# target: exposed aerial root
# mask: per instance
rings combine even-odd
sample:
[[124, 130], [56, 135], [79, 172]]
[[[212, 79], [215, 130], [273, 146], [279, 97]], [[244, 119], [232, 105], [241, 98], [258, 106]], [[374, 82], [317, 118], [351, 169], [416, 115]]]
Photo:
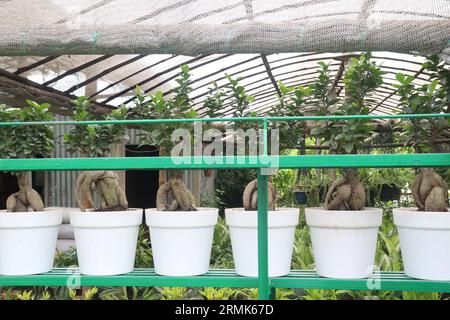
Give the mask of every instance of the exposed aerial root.
[[412, 184], [411, 187], [413, 197], [418, 207], [419, 211], [433, 211], [444, 212], [448, 211], [448, 186], [444, 179], [431, 168], [421, 168], [419, 173]]
[[[160, 186], [160, 188], [158, 189], [156, 202], [158, 211], [196, 211], [195, 198], [187, 187], [182, 180], [178, 177], [174, 177]], [[172, 195], [173, 199], [169, 204], [169, 195]]]
[[38, 192], [33, 189], [28, 183], [27, 176], [25, 172], [18, 172], [17, 176], [19, 187], [19, 191], [11, 195], [7, 199], [6, 204], [6, 208], [8, 212], [28, 212], [31, 208], [33, 212], [34, 211], [44, 211], [44, 205], [41, 197]]
[[86, 211], [86, 209], [94, 209], [93, 193], [95, 192], [99, 195], [100, 201], [100, 208], [96, 208], [95, 211], [126, 211], [128, 208], [128, 204], [125, 193], [120, 186], [118, 175], [112, 171], [85, 171], [78, 177], [76, 191], [78, 203], [81, 211]]
[[356, 169], [351, 169], [341, 178], [333, 182], [328, 191], [325, 200], [324, 205], [325, 209], [330, 210], [362, 210], [364, 207], [366, 199], [365, 191], [363, 185], [359, 182]]
[[[243, 205], [245, 210], [257, 210], [258, 195], [257, 192], [257, 180], [255, 179], [248, 183], [244, 190], [243, 195]], [[275, 210], [276, 203], [278, 196], [277, 192], [275, 188], [270, 181], [268, 185], [269, 186], [268, 191], [268, 206], [269, 210]]]

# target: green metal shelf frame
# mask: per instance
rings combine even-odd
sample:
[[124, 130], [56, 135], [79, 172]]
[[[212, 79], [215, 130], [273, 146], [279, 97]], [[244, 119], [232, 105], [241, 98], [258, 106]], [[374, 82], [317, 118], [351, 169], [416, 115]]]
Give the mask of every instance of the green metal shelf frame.
[[212, 118], [190, 119], [161, 119], [90, 121], [12, 122], [0, 122], [0, 126], [33, 125], [54, 125], [125, 124], [177, 123], [253, 121], [261, 124], [264, 136], [263, 154], [258, 156], [172, 157], [100, 158], [0, 159], [0, 171], [43, 170], [87, 170], [170, 169], [256, 169], [258, 174], [258, 278], [237, 276], [232, 270], [212, 270], [205, 275], [193, 277], [168, 277], [156, 275], [152, 269], [137, 269], [127, 275], [113, 276], [95, 276], [79, 275], [76, 269], [55, 269], [45, 274], [25, 276], [0, 276], [0, 286], [67, 286], [72, 280], [79, 281], [79, 285], [114, 286], [165, 286], [254, 287], [258, 288], [259, 298], [264, 299], [274, 298], [276, 288], [306, 288], [329, 289], [423, 291], [433, 291], [450, 292], [450, 282], [442, 282], [411, 279], [400, 272], [387, 272], [375, 273], [372, 279], [333, 279], [320, 277], [310, 270], [293, 270], [287, 277], [269, 278], [268, 271], [268, 177], [266, 169], [291, 168], [345, 168], [349, 167], [364, 168], [421, 167], [450, 167], [450, 154], [405, 154], [321, 155], [283, 156], [268, 155], [268, 123], [276, 121], [336, 120], [411, 118], [449, 118], [450, 114], [415, 114], [411, 115], [369, 115], [282, 117]]
[[[128, 274], [108, 276], [92, 276], [80, 274], [78, 268], [55, 268], [51, 271], [43, 274], [22, 276], [0, 276], [0, 286], [22, 286], [26, 287], [39, 286], [129, 286], [144, 287], [148, 286], [169, 287], [219, 287], [252, 288], [258, 287], [258, 278], [238, 276], [232, 269], [212, 269], [206, 274], [201, 276], [181, 277], [171, 277], [157, 275], [152, 268], [137, 268]], [[375, 272], [372, 278], [364, 279], [337, 279], [320, 277], [313, 270], [293, 270], [287, 276], [270, 278], [269, 283], [270, 288], [334, 289], [353, 290], [388, 290], [395, 291], [450, 292], [450, 281], [435, 281], [419, 280], [408, 277], [401, 272]]]

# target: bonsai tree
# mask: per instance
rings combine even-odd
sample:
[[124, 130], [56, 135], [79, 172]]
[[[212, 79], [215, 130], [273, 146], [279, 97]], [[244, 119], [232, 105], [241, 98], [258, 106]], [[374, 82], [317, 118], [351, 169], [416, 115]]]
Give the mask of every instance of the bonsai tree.
[[[270, 117], [290, 117], [305, 116], [305, 106], [308, 102], [312, 93], [312, 88], [303, 86], [291, 87], [286, 86], [281, 82], [278, 83], [281, 94], [278, 96], [279, 102], [272, 107], [268, 114]], [[305, 134], [307, 130], [305, 121], [276, 121], [271, 124], [271, 129], [277, 129], [279, 133], [279, 150], [282, 151], [286, 149], [295, 149], [300, 145], [304, 145], [305, 141]]]
[[[445, 67], [445, 63], [439, 60], [438, 56], [430, 56], [422, 67], [430, 73], [430, 82], [422, 85], [416, 85], [413, 83], [414, 77], [398, 73], [396, 77], [400, 84], [396, 86], [401, 97], [401, 102], [402, 112], [406, 114], [439, 113], [449, 112], [450, 78], [450, 71]], [[443, 133], [449, 126], [449, 120], [444, 118], [427, 118], [425, 119], [415, 118], [403, 120], [404, 133], [403, 137], [406, 144], [412, 144], [417, 153], [430, 152], [446, 152], [444, 145], [439, 144], [439, 138], [441, 138]], [[444, 179], [431, 168], [421, 168], [411, 186], [412, 195], [417, 205], [419, 211], [447, 211], [448, 203], [448, 186]]]
[[215, 81], [213, 81], [212, 86], [208, 88], [208, 94], [205, 99], [203, 103], [203, 107], [205, 108], [205, 114], [210, 118], [216, 118], [224, 116], [223, 110], [225, 106], [225, 100], [227, 96], [226, 91], [219, 87]]
[[[79, 207], [83, 212], [87, 209], [95, 209], [95, 211], [126, 211], [128, 208], [128, 203], [124, 192], [120, 186], [118, 176], [115, 172], [107, 170], [99, 171], [88, 171], [81, 173], [77, 179], [76, 194]], [[64, 135], [64, 140], [68, 145], [68, 152], [78, 152], [85, 157], [100, 157], [107, 156], [110, 152], [110, 145], [116, 143], [123, 141], [126, 137], [126, 127], [121, 125], [77, 125]], [[76, 121], [98, 120], [94, 114], [90, 112], [90, 101], [85, 97], [79, 97], [74, 103], [72, 119]], [[101, 116], [100, 120], [118, 120], [125, 119], [127, 114], [127, 110], [124, 106], [114, 110], [110, 114]], [[100, 201], [100, 208], [95, 208], [93, 197], [94, 191], [98, 194]]]
[[[50, 156], [53, 149], [53, 132], [49, 126], [43, 125], [32, 125], [28, 126], [8, 126], [0, 127], [0, 158], [28, 158], [45, 157]], [[31, 187], [28, 177], [28, 172], [25, 171], [15, 172], [18, 181], [19, 191], [9, 196], [6, 202], [6, 208], [8, 212], [27, 212], [31, 210], [36, 211], [40, 211], [44, 210], [44, 205], [40, 195]], [[31, 100], [27, 100], [27, 106], [23, 108], [12, 108], [0, 103], [0, 121], [6, 121], [10, 122], [15, 121], [27, 122], [46, 121], [50, 121], [54, 119], [49, 110], [50, 105], [47, 103], [39, 104]]]
[[[370, 110], [366, 103], [370, 93], [383, 83], [381, 69], [370, 61], [371, 56], [368, 52], [361, 55], [359, 59], [351, 58], [343, 79], [345, 87], [345, 99], [336, 98], [328, 70], [328, 66], [324, 62], [319, 63], [321, 69], [319, 76], [314, 85], [314, 96], [316, 100], [317, 115], [368, 115]], [[320, 138], [322, 145], [330, 147], [330, 152], [338, 154], [356, 154], [360, 151], [365, 139], [370, 135], [374, 128], [367, 119], [351, 119], [353, 120], [327, 121], [318, 121], [310, 133]], [[358, 171], [354, 168], [344, 169], [344, 176], [334, 181], [331, 185], [325, 197], [324, 208], [328, 210], [363, 210], [366, 200], [365, 189], [358, 179]]]
[[[254, 97], [247, 94], [244, 87], [239, 82], [241, 78], [233, 79], [230, 75], [226, 74], [228, 82], [223, 89], [218, 87], [215, 81], [209, 89], [208, 94], [203, 105], [206, 110], [206, 115], [212, 118], [216, 117], [220, 117], [224, 115], [222, 111], [223, 109], [225, 100], [230, 100], [229, 105], [233, 107], [233, 111], [232, 116], [236, 118], [251, 116], [256, 116], [256, 113], [248, 111], [250, 103], [254, 101]], [[247, 210], [256, 210], [257, 206], [257, 180], [253, 179], [246, 186], [243, 191], [243, 196], [242, 200], [244, 208]], [[253, 124], [246, 122], [234, 122], [234, 129], [242, 129], [243, 130], [253, 128]], [[228, 172], [219, 173], [222, 175], [238, 177], [247, 178], [246, 174], [239, 172]], [[274, 199], [273, 197], [275, 194], [273, 185], [270, 183], [271, 190], [269, 196], [269, 207], [274, 207]], [[226, 184], [227, 179], [222, 179], [220, 175], [217, 179], [222, 180]], [[234, 189], [234, 186], [230, 186], [230, 189]], [[239, 135], [234, 138], [239, 139]], [[220, 195], [223, 197], [226, 195], [222, 194]], [[238, 186], [238, 188], [242, 188], [242, 186]]]
[[[280, 95], [278, 96], [279, 102], [272, 107], [268, 114], [269, 116], [278, 117], [290, 117], [305, 116], [305, 108], [312, 94], [312, 88], [303, 86], [291, 87], [286, 86], [281, 82], [279, 82]], [[277, 121], [271, 123], [271, 129], [275, 129], [278, 130], [278, 146], [280, 153], [285, 152], [290, 149], [296, 149], [300, 148], [300, 153], [303, 154], [306, 140], [306, 135], [308, 131], [306, 121]], [[300, 186], [300, 180], [305, 180], [308, 174], [307, 170], [303, 169], [297, 169], [296, 184]]]
[[[188, 96], [192, 89], [189, 85], [190, 79], [189, 67], [186, 65], [182, 65], [180, 75], [176, 80], [178, 85], [172, 90], [173, 97], [166, 100], [161, 91], [151, 94], [146, 94], [138, 87], [136, 90], [136, 102], [134, 107], [130, 111], [130, 119], [167, 119], [194, 118], [197, 114], [191, 107], [191, 100]], [[168, 182], [160, 180], [160, 186], [157, 193], [157, 210], [162, 211], [174, 211], [178, 210], [189, 211], [193, 211], [197, 210], [194, 197], [190, 191], [182, 180], [182, 171], [174, 170]], [[146, 124], [140, 126], [141, 132], [139, 135], [141, 144], [151, 144], [156, 145], [159, 149], [160, 156], [170, 156], [170, 152], [175, 145], [170, 136], [174, 130], [183, 128], [191, 131], [191, 125], [184, 123], [159, 123], [157, 124]], [[172, 196], [172, 200], [169, 202], [170, 196]]]
[[[252, 96], [247, 94], [244, 87], [239, 82], [241, 78], [233, 79], [230, 75], [226, 75], [228, 82], [226, 89], [226, 93], [231, 99], [230, 105], [233, 107], [233, 117], [239, 118], [249, 116], [253, 117], [257, 116], [256, 112], [249, 111], [249, 104], [256, 99]], [[248, 183], [244, 189], [242, 197], [243, 206], [245, 210], [257, 210], [257, 178]], [[269, 182], [268, 199], [268, 206], [269, 210], [274, 210], [278, 196], [275, 188], [271, 182]], [[254, 123], [246, 122], [237, 122], [233, 125], [235, 129], [258, 129]]]

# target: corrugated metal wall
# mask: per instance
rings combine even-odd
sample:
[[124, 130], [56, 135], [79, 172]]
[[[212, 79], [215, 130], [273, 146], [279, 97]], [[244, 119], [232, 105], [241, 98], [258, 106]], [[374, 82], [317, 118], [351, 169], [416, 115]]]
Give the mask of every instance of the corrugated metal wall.
[[[75, 195], [75, 184], [79, 171], [50, 171], [46, 173], [47, 184], [45, 190], [45, 206], [52, 206], [75, 207], [77, 206]], [[67, 148], [63, 140], [64, 133], [68, 132], [72, 126], [69, 125], [62, 125], [58, 126], [54, 126], [55, 146], [53, 154], [53, 157], [58, 158], [63, 158], [74, 157], [78, 155], [68, 153]], [[66, 121], [71, 120], [70, 117], [66, 116], [56, 115], [56, 120], [61, 121]]]

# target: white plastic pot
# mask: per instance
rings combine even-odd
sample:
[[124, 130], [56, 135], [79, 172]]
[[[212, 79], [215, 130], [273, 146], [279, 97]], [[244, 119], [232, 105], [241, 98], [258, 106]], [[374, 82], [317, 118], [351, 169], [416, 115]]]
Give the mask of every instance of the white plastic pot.
[[68, 251], [71, 247], [75, 247], [75, 240], [73, 228], [70, 224], [70, 212], [76, 211], [80, 211], [80, 209], [75, 207], [48, 207], [45, 211], [62, 211], [62, 223], [59, 228], [57, 244], [56, 245], [56, 249], [61, 252]]
[[214, 228], [217, 222], [218, 216], [218, 209], [212, 208], [198, 208], [198, 211], [158, 211], [155, 209], [146, 209], [146, 223], [149, 227], [155, 270], [156, 274], [169, 276], [192, 276], [204, 274], [208, 272], [212, 247]]
[[[258, 277], [258, 244], [257, 227], [258, 215], [257, 211], [245, 211], [243, 208], [225, 209], [226, 219], [226, 224], [229, 226], [236, 273], [243, 276]], [[275, 277], [287, 275], [291, 268], [291, 264], [295, 234], [295, 229], [299, 220], [299, 210], [295, 208], [278, 208], [274, 211], [268, 211], [268, 269], [270, 277]]]
[[128, 273], [132, 271], [134, 266], [135, 256], [139, 226], [142, 222], [142, 209], [130, 209], [126, 211], [96, 212], [70, 212], [70, 222], [74, 230], [80, 273], [88, 275], [112, 275]]
[[374, 208], [369, 208], [359, 211], [349, 211], [327, 210], [320, 208], [306, 208], [306, 222], [310, 229], [313, 253], [315, 262], [316, 272], [321, 276], [325, 277], [346, 279], [365, 278], [370, 277], [373, 273], [376, 249], [378, 230], [382, 222], [382, 209]]
[[7, 212], [1, 209], [0, 214], [0, 275], [23, 275], [44, 273], [52, 270], [58, 232], [62, 220], [62, 211], [16, 212]]
[[394, 222], [399, 232], [400, 244], [405, 274], [411, 277], [420, 279], [440, 281], [450, 281], [450, 212], [420, 212], [415, 208], [399, 208], [393, 210], [394, 218]]

